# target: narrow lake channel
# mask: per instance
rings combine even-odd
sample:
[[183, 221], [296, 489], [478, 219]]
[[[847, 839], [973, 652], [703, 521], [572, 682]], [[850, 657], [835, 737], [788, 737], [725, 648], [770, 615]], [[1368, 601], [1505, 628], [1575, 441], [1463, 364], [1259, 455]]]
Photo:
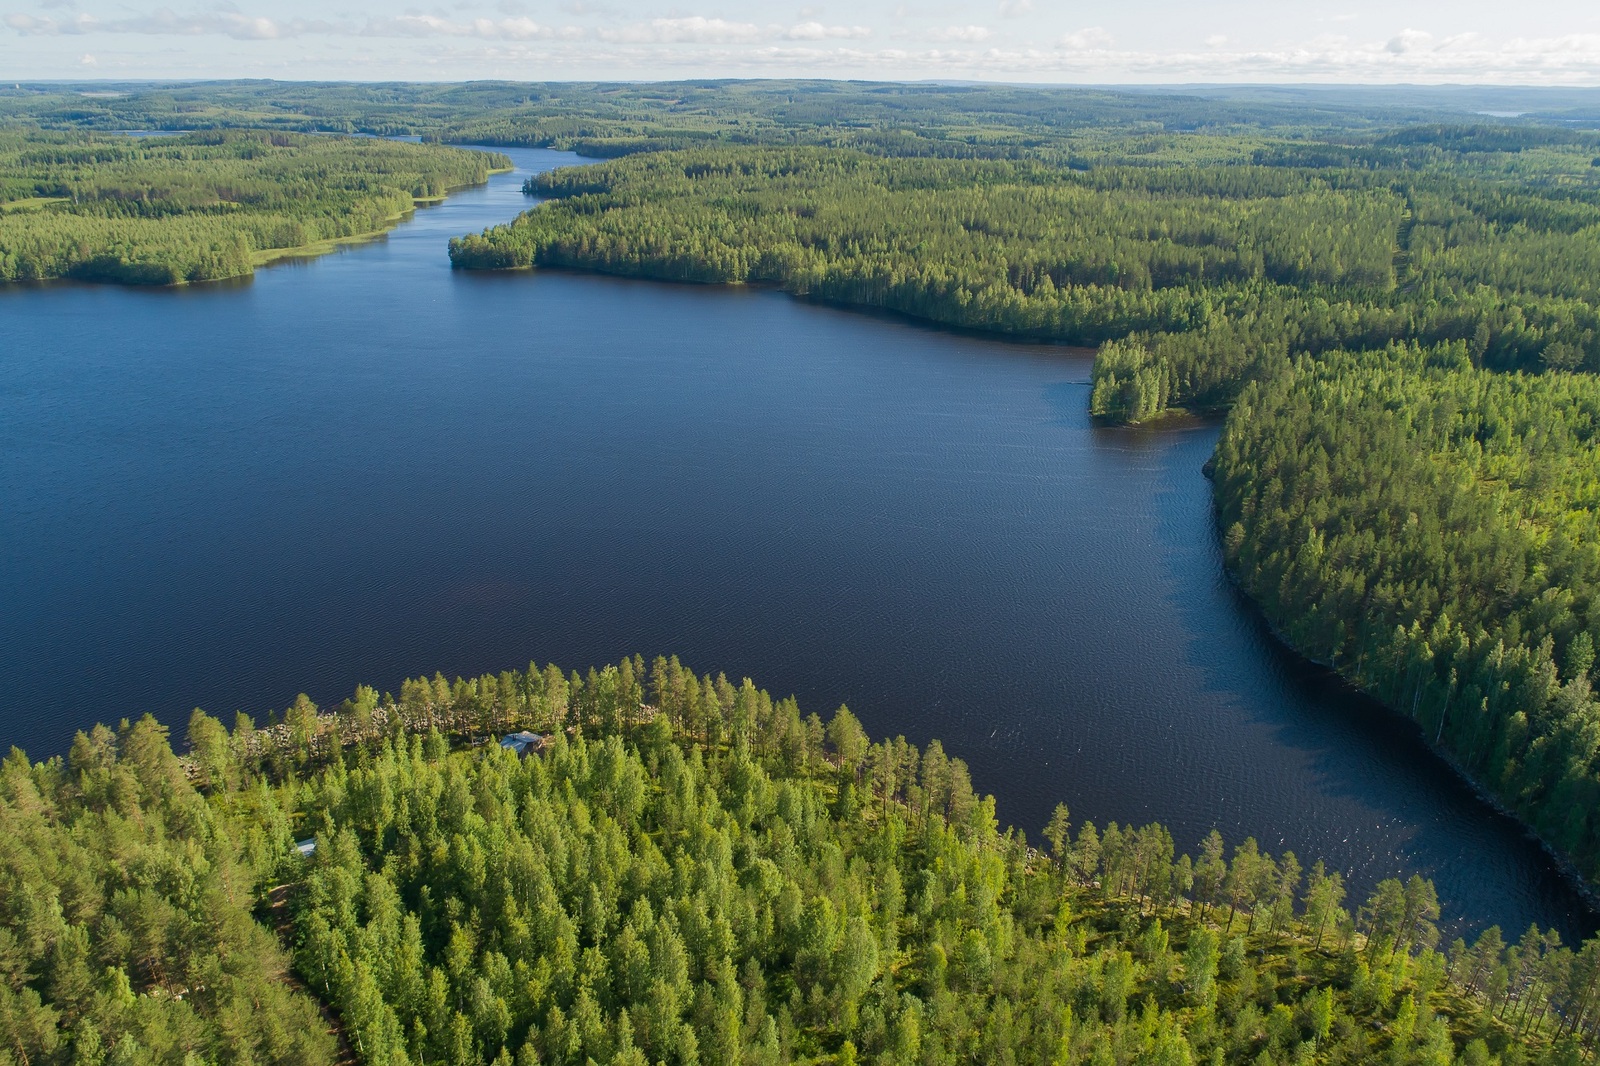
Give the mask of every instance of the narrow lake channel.
[[248, 283], [158, 292], [72, 285], [0, 288], [0, 742], [40, 756], [65, 750], [74, 730], [151, 711], [180, 731], [191, 707], [264, 715], [301, 692], [334, 703], [361, 681], [391, 689], [415, 673], [468, 674], [548, 661], [579, 669], [634, 652], [676, 654], [695, 668], [745, 676], [822, 714], [847, 701], [873, 733], [941, 740], [998, 799], [1001, 818], [1036, 837], [1058, 799], [1095, 823], [1163, 821], [1188, 850], [1212, 827], [1345, 870], [1354, 906], [1380, 877], [1416, 871], [1437, 880], [1447, 917], [1469, 926], [1556, 926], [1569, 941], [1596, 923], [1541, 852], [1430, 755], [1413, 730], [1282, 649], [1223, 574], [1202, 467], [1219, 432], [1213, 423], [1152, 430], [1095, 428], [1087, 417], [1088, 352], [987, 340], [805, 303], [777, 293], [664, 285], [558, 273], [474, 275], [449, 270], [446, 239], [513, 217], [525, 173], [579, 161], [564, 152], [512, 151], [520, 170], [419, 213], [385, 240], [262, 272]]

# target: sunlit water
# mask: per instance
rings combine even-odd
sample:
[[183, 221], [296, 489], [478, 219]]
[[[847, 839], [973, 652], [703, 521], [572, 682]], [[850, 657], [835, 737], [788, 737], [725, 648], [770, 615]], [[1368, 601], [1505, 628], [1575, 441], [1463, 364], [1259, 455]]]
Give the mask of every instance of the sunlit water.
[[1451, 776], [1407, 727], [1282, 650], [1223, 575], [1201, 468], [1218, 434], [1214, 424], [1153, 431], [1095, 428], [1085, 416], [1090, 357], [1072, 350], [1006, 344], [813, 305], [768, 292], [661, 285], [564, 274], [465, 275], [448, 269], [446, 239], [513, 216], [525, 173], [575, 161], [561, 152], [516, 151], [520, 170], [422, 212], [383, 241], [264, 271], [251, 283], [159, 292], [70, 285], [0, 290], [0, 737], [39, 755], [65, 750], [74, 729], [151, 711], [180, 730], [191, 707], [262, 714], [304, 692], [334, 702], [362, 681], [391, 689], [415, 673], [471, 674], [550, 660], [581, 668], [632, 653], [676, 653], [696, 668], [745, 675], [822, 713], [846, 700], [874, 733], [941, 739], [999, 799], [1001, 818], [1037, 834], [1058, 799], [1081, 820], [1167, 823], [1186, 849], [1212, 827], [1343, 868], [1359, 894], [1389, 874], [1416, 870], [1436, 879], [1449, 912], [1472, 923], [1589, 932], [1593, 923], [1538, 850]]

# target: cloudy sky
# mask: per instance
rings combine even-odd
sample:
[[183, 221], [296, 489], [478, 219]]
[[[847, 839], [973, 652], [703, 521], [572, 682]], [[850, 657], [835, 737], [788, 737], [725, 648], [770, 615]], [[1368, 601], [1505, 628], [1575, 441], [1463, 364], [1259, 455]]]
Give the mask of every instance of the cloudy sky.
[[0, 0], [0, 79], [198, 77], [385, 79], [614, 79], [806, 76], [1070, 83], [1243, 82], [1384, 82], [1600, 85], [1600, 4], [1592, 0], [1316, 2], [1136, 0], [1094, 4], [1069, 0], [818, 0], [799, 4], [701, 0], [445, 0], [413, 6], [400, 0], [224, 0], [4, 0]]

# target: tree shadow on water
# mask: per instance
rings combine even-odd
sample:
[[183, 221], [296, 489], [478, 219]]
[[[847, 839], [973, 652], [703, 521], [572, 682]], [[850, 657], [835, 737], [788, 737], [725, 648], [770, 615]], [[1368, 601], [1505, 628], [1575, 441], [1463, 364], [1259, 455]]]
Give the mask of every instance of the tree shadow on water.
[[1516, 820], [1499, 811], [1432, 749], [1416, 724], [1352, 687], [1330, 669], [1306, 659], [1281, 641], [1259, 608], [1227, 575], [1213, 518], [1210, 484], [1202, 479], [1194, 448], [1173, 446], [1155, 489], [1155, 538], [1160, 547], [1161, 603], [1176, 625], [1184, 672], [1202, 682], [1192, 695], [1194, 706], [1236, 719], [1218, 728], [1246, 729], [1258, 737], [1256, 758], [1280, 763], [1283, 786], [1345, 825], [1309, 825], [1287, 795], [1281, 817], [1287, 833], [1336, 841], [1343, 855], [1323, 854], [1330, 864], [1347, 868], [1353, 905], [1382, 877], [1419, 873], [1436, 881], [1446, 906], [1446, 926], [1480, 928], [1494, 922], [1518, 931], [1532, 922], [1557, 928], [1568, 938], [1593, 934], [1600, 920], [1550, 857]]

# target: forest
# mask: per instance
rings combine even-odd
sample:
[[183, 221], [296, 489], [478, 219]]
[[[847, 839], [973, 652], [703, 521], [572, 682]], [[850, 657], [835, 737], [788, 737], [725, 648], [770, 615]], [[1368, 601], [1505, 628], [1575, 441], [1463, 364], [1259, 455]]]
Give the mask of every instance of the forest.
[[923, 154], [1016, 154], [1087, 134], [1110, 131], [1238, 131], [1285, 128], [1380, 134], [1396, 127], [1511, 105], [1561, 121], [1572, 107], [1592, 107], [1590, 95], [1549, 90], [1528, 101], [1459, 91], [1343, 95], [1325, 92], [1291, 101], [1278, 94], [1070, 90], [992, 85], [948, 85], [767, 79], [607, 83], [581, 82], [509, 82], [361, 84], [251, 81], [182, 83], [116, 82], [22, 84], [0, 87], [0, 123], [62, 129], [193, 131], [226, 128], [422, 137], [447, 143], [555, 147], [597, 156], [722, 144], [847, 144]]
[[1285, 374], [1247, 386], [1230, 415], [1215, 458], [1217, 512], [1229, 566], [1290, 641], [1412, 717], [1424, 732], [1593, 880], [1600, 874], [1600, 784], [1595, 771], [1600, 715], [1593, 691], [1600, 614], [1600, 379], [1566, 371], [1496, 374], [1473, 367], [1467, 344], [1297, 359]]
[[289, 253], [314, 254], [338, 241], [380, 233], [411, 212], [418, 203], [439, 198], [452, 188], [484, 182], [492, 169], [510, 167], [506, 158], [458, 149], [394, 142], [262, 132], [223, 131], [154, 138], [76, 132], [0, 131], [0, 283], [56, 279], [166, 285], [249, 276], [258, 265]]
[[[1434, 888], [1420, 877], [1380, 882], [1364, 901], [1348, 899], [1339, 873], [1211, 833], [1194, 855], [1179, 855], [1163, 827], [1076, 824], [1060, 805], [1034, 847], [1020, 831], [999, 828], [993, 798], [975, 795], [965, 765], [939, 746], [870, 739], [847, 707], [824, 720], [754, 686], [638, 656], [580, 675], [549, 666], [447, 682], [441, 675], [404, 682], [399, 699], [364, 687], [330, 713], [303, 697], [259, 726], [241, 713], [230, 728], [196, 709], [179, 755], [153, 718], [78, 734], [69, 755], [35, 763], [16, 750], [0, 764], [0, 1059], [13, 1065], [250, 1062], [319, 1065], [352, 1053], [368, 1063], [1047, 1063], [1581, 1063], [1600, 1037], [1600, 940], [1570, 947], [1535, 927], [1511, 941], [1496, 927], [1443, 945]], [[546, 748], [520, 757], [494, 739], [519, 727], [545, 731]], [[319, 1018], [314, 990], [334, 1011]]]

